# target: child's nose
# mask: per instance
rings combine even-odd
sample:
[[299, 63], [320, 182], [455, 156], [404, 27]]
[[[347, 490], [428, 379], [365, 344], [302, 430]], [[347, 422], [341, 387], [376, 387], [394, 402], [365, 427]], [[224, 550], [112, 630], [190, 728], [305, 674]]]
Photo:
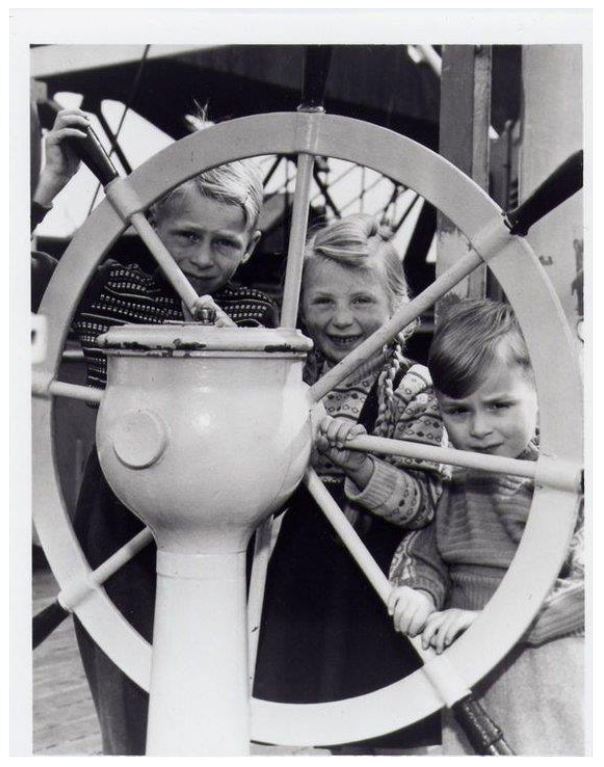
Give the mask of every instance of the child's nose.
[[475, 437], [483, 437], [492, 431], [492, 427], [487, 413], [476, 412], [472, 417], [471, 422], [471, 434]]
[[203, 241], [198, 243], [195, 249], [192, 260], [197, 266], [202, 268], [210, 266], [213, 264], [212, 250], [209, 244]]
[[349, 326], [353, 321], [353, 315], [349, 308], [345, 306], [340, 306], [336, 308], [332, 321], [335, 326], [339, 328], [343, 328]]

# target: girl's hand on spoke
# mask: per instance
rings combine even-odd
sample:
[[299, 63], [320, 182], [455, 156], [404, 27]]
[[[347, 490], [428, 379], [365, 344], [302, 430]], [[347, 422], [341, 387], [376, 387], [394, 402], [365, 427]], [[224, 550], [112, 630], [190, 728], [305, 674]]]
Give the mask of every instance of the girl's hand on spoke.
[[360, 486], [365, 486], [373, 470], [373, 465], [370, 457], [365, 453], [346, 448], [346, 443], [356, 437], [368, 434], [361, 424], [345, 419], [326, 416], [321, 420], [317, 433], [316, 444], [317, 450], [327, 456], [329, 460], [344, 470], [348, 476]]

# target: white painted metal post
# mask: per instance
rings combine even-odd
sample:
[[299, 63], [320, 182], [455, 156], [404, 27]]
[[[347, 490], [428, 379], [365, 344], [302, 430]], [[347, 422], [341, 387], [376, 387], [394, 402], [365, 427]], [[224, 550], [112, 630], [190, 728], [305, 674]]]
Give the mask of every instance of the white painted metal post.
[[[439, 153], [467, 174], [484, 189], [488, 189], [489, 175], [489, 131], [491, 107], [491, 50], [490, 46], [446, 45], [443, 49], [441, 84], [440, 131]], [[438, 212], [436, 274], [440, 275], [466, 253], [468, 246], [467, 239], [448, 218]], [[482, 266], [455, 287], [452, 292], [461, 297], [482, 297], [486, 295], [487, 278], [486, 265]], [[435, 309], [438, 316], [438, 304]]]
[[[519, 156], [519, 199], [523, 200], [537, 188], [556, 166], [584, 145], [582, 50], [580, 45], [527, 46], [522, 46], [522, 78], [524, 97], [522, 128], [522, 147]], [[583, 318], [583, 242], [586, 237], [588, 244], [590, 228], [584, 224], [582, 193], [578, 193], [530, 229], [527, 239], [537, 254], [560, 300], [579, 349], [577, 323]]]
[[245, 610], [245, 552], [190, 555], [158, 551], [156, 609], [154, 630], [147, 746], [147, 756], [241, 756], [249, 754], [249, 707]]

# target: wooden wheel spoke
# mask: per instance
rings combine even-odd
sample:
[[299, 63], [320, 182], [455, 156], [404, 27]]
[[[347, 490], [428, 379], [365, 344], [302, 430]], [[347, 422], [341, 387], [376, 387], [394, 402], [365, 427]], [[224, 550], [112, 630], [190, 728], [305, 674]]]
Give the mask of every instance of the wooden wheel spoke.
[[311, 183], [313, 178], [314, 156], [306, 153], [299, 153], [298, 158], [292, 217], [289, 240], [286, 271], [281, 318], [281, 327], [295, 327], [298, 313], [303, 264], [307, 230]]
[[[423, 444], [408, 441], [369, 436], [359, 436], [346, 443], [346, 447], [355, 450], [386, 455], [394, 455], [418, 461], [427, 461], [494, 473], [528, 478], [548, 487], [578, 492], [581, 474], [581, 466], [564, 461], [559, 461], [543, 456], [537, 461], [525, 460]], [[554, 462], [558, 464], [558, 471], [553, 468]]]
[[[309, 468], [305, 475], [304, 481], [310, 493], [367, 579], [386, 606], [392, 587], [388, 579], [374, 559], [365, 545], [325, 486], [314, 469]], [[434, 652], [430, 649], [424, 651], [419, 638], [405, 637], [413, 644], [416, 651], [423, 660], [427, 661], [434, 656]]]
[[181, 298], [190, 312], [194, 315], [194, 308], [197, 297], [196, 292], [159, 237], [142, 212], [131, 215], [130, 222], [158, 264], [164, 275]]
[[131, 224], [158, 264], [162, 272], [188, 308], [192, 312], [198, 295], [151, 225], [142, 211], [145, 207], [129, 178], [118, 178], [109, 182], [105, 189], [107, 198], [124, 222]]
[[86, 401], [90, 403], [100, 403], [104, 394], [103, 390], [81, 385], [69, 383], [57, 380], [52, 380], [48, 385], [39, 383], [34, 379], [32, 387], [33, 396], [46, 398], [50, 395], [66, 397]]
[[37, 614], [33, 619], [32, 642], [34, 649], [56, 629], [70, 613], [74, 611], [92, 592], [114, 574], [152, 541], [153, 537], [149, 528], [144, 528], [91, 573], [84, 575], [78, 575], [61, 590], [53, 602]]
[[79, 604], [93, 588], [101, 585], [127, 563], [153, 540], [153, 536], [149, 528], [144, 528], [100, 565], [92, 571], [87, 578], [79, 578], [66, 586], [59, 594], [58, 600], [65, 609], [71, 610]]
[[357, 451], [370, 452], [386, 455], [393, 455], [420, 461], [426, 461], [486, 471], [499, 474], [506, 474], [535, 479], [536, 461], [516, 459], [460, 450], [452, 448], [434, 446], [407, 441], [370, 436], [361, 436], [347, 442], [346, 447]]
[[309, 467], [306, 472], [304, 482], [313, 497], [349, 552], [353, 557], [382, 601], [386, 604], [391, 588], [389, 582], [350, 523], [317, 474], [315, 470]]

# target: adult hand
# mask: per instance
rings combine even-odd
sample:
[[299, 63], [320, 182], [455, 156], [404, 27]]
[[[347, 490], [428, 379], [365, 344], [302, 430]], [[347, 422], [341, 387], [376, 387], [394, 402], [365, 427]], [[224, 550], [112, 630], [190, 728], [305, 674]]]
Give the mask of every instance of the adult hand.
[[54, 198], [65, 186], [78, 170], [80, 165], [80, 160], [69, 140], [81, 140], [86, 138], [86, 130], [90, 124], [88, 116], [79, 109], [65, 109], [58, 113], [53, 126], [46, 136], [45, 141], [45, 165], [42, 171], [34, 196], [34, 200], [41, 205], [49, 206]]
[[422, 646], [426, 649], [431, 645], [439, 655], [448, 646], [464, 631], [472, 624], [480, 612], [455, 608], [451, 608], [443, 611], [434, 612], [429, 616], [422, 634]]
[[414, 637], [422, 631], [430, 615], [435, 611], [436, 607], [432, 596], [427, 592], [407, 586], [400, 586], [392, 589], [387, 604], [389, 614], [393, 617], [395, 630], [409, 636]]

